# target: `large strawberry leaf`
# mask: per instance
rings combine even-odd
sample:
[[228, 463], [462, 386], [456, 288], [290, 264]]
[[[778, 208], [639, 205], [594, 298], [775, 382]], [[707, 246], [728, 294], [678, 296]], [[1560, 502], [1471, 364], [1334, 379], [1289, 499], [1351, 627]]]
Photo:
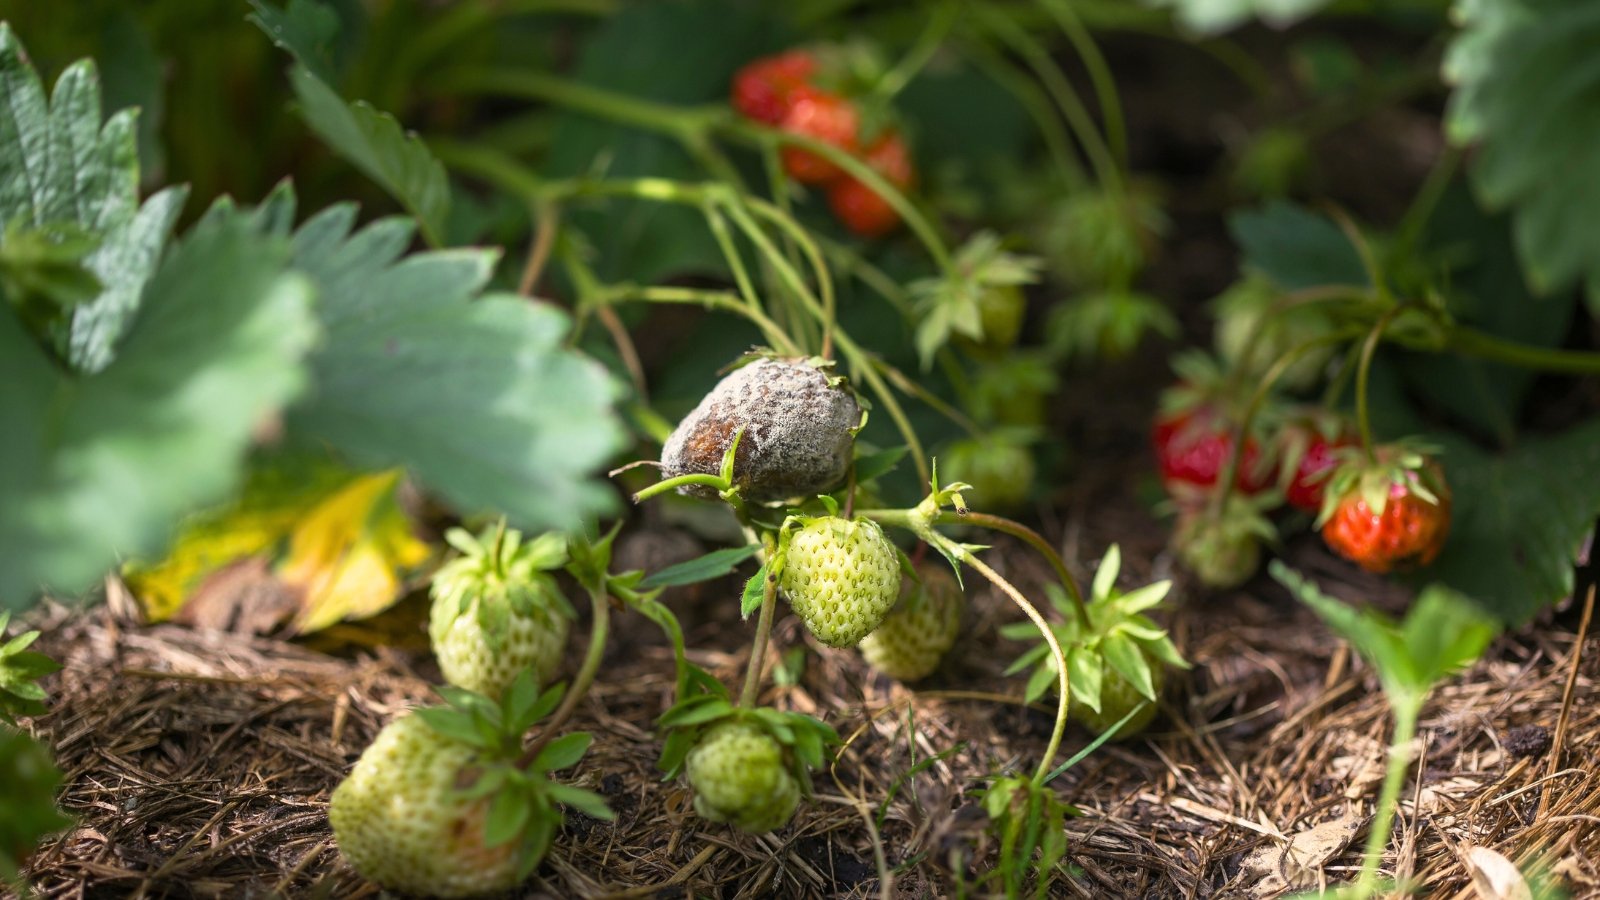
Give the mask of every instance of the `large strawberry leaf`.
[[49, 99], [11, 29], [0, 22], [0, 221], [11, 234], [56, 232], [66, 228], [93, 238], [94, 246], [81, 258], [82, 267], [100, 283], [94, 297], [74, 305], [69, 326], [53, 335], [59, 354], [77, 369], [94, 373], [109, 364], [180, 210], [186, 192], [170, 188], [139, 204], [136, 111], [123, 109], [102, 126], [99, 82], [93, 63], [83, 60], [64, 71]]
[[[508, 295], [479, 295], [495, 264], [492, 251], [462, 250], [402, 255], [414, 235], [411, 221], [391, 217], [354, 232], [355, 206], [339, 204], [312, 217], [292, 236], [292, 266], [314, 278], [319, 287], [319, 314], [327, 334], [311, 360], [316, 388], [287, 418], [289, 439], [336, 448], [363, 469], [402, 466], [464, 511], [500, 510], [526, 530], [572, 527], [610, 504], [613, 495], [592, 477], [619, 446], [623, 434], [609, 407], [614, 388], [600, 365], [562, 346], [569, 320], [555, 308]], [[258, 214], [275, 229], [285, 229], [294, 201], [285, 191]]]
[[74, 593], [85, 589], [121, 555], [158, 553], [180, 515], [198, 506], [219, 501], [234, 487], [254, 428], [298, 392], [306, 379], [299, 363], [316, 336], [307, 281], [283, 275], [289, 249], [284, 241], [263, 237], [236, 215], [214, 216], [172, 249], [144, 290], [139, 308], [110, 365], [86, 376], [64, 372], [9, 311], [0, 309], [0, 473], [0, 605], [20, 606], [41, 586]]
[[1600, 207], [1600, 159], [1594, 153], [1600, 138], [1600, 4], [1555, 0], [1465, 0], [1454, 7], [1463, 28], [1450, 47], [1445, 64], [1446, 78], [1457, 86], [1448, 110], [1447, 128], [1455, 143], [1478, 145], [1469, 170], [1475, 187], [1490, 210], [1512, 209], [1517, 249], [1536, 294], [1586, 282], [1591, 306], [1600, 310], [1600, 233], [1591, 226], [1595, 210]]
[[1440, 439], [1445, 448], [1441, 456], [1454, 498], [1452, 530], [1441, 556], [1425, 573], [1430, 580], [1440, 580], [1475, 599], [1511, 625], [1520, 623], [1573, 590], [1573, 566], [1585, 537], [1600, 511], [1600, 480], [1593, 476], [1600, 468], [1600, 422], [1590, 422], [1556, 437], [1528, 440], [1511, 452], [1496, 457], [1458, 440]]

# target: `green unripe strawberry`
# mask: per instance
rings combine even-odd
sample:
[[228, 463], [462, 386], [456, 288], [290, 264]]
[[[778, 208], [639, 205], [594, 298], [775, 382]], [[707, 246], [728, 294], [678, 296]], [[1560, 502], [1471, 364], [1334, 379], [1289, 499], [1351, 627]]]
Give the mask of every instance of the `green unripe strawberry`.
[[1276, 531], [1261, 511], [1275, 503], [1275, 497], [1253, 498], [1236, 496], [1228, 503], [1220, 517], [1213, 515], [1209, 508], [1183, 512], [1171, 540], [1180, 559], [1206, 586], [1222, 590], [1234, 588], [1248, 581], [1260, 566], [1263, 543], [1276, 540]]
[[433, 579], [429, 635], [443, 675], [450, 684], [491, 697], [498, 697], [523, 669], [533, 668], [540, 683], [547, 683], [560, 665], [568, 635], [571, 610], [552, 579], [543, 570], [565, 562], [564, 540], [553, 534], [526, 543], [514, 529], [474, 539], [464, 531], [452, 531], [450, 539], [464, 554], [440, 569]]
[[[1279, 358], [1309, 341], [1328, 335], [1336, 325], [1321, 306], [1309, 305], [1277, 308], [1283, 294], [1262, 276], [1253, 276], [1235, 284], [1212, 302], [1216, 318], [1215, 343], [1219, 355], [1233, 367], [1248, 366], [1250, 373], [1261, 374], [1275, 364]], [[1335, 352], [1334, 345], [1328, 344], [1303, 353], [1280, 375], [1278, 385], [1290, 391], [1304, 391], [1316, 386]]]
[[1031, 429], [999, 428], [989, 432], [982, 438], [963, 438], [948, 444], [938, 458], [941, 477], [971, 485], [971, 489], [962, 495], [976, 509], [1004, 511], [1013, 510], [1024, 506], [1032, 496], [1037, 467], [1028, 443], [1032, 436]]
[[[1076, 721], [1097, 734], [1103, 734], [1136, 708], [1140, 710], [1112, 736], [1112, 740], [1125, 740], [1143, 731], [1154, 719], [1158, 710], [1156, 704], [1140, 693], [1136, 686], [1110, 666], [1105, 666], [1100, 687], [1100, 709], [1096, 711], [1075, 697], [1070, 698], [1068, 713], [1070, 721]], [[1157, 660], [1151, 659], [1146, 657], [1155, 694], [1159, 697], [1165, 682], [1165, 667]]]
[[709, 728], [688, 754], [686, 768], [688, 779], [695, 792], [694, 807], [699, 816], [712, 821], [727, 823], [751, 834], [767, 833], [787, 823], [797, 809], [801, 789], [784, 758], [784, 749], [774, 737], [754, 725], [745, 722], [731, 721]]
[[842, 648], [855, 646], [881, 623], [899, 596], [900, 570], [898, 554], [877, 523], [863, 519], [850, 520], [832, 515], [812, 520], [790, 535], [779, 575], [779, 587], [812, 634], [826, 645]]
[[948, 570], [931, 566], [921, 570], [922, 582], [918, 583], [908, 579], [901, 600], [877, 628], [860, 642], [859, 650], [873, 668], [903, 682], [915, 681], [932, 673], [937, 667], [942, 656], [954, 643], [958, 635], [965, 606], [965, 598], [960, 586]]
[[463, 792], [479, 762], [476, 748], [436, 731], [412, 712], [386, 726], [359, 759], [349, 776], [334, 790], [329, 804], [329, 819], [341, 851], [361, 875], [391, 890], [427, 896], [460, 897], [510, 889], [518, 882], [517, 841], [490, 847], [485, 844], [485, 823], [492, 797], [467, 798]]

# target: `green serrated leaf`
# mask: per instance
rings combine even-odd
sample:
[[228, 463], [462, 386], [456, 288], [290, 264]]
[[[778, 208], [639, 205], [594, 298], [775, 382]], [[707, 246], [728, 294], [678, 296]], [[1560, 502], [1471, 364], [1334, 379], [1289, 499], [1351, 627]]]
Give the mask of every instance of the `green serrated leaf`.
[[339, 16], [332, 8], [314, 0], [290, 0], [284, 10], [260, 0], [249, 0], [254, 13], [246, 18], [260, 27], [277, 46], [288, 52], [315, 76], [327, 84], [335, 83], [332, 43], [339, 30]]
[[575, 732], [564, 735], [553, 740], [542, 749], [535, 760], [534, 766], [538, 771], [545, 772], [557, 771], [571, 767], [581, 760], [592, 740], [592, 736], [585, 732]]
[[1456, 144], [1477, 144], [1468, 169], [1475, 188], [1490, 209], [1513, 209], [1515, 239], [1523, 264], [1538, 294], [1587, 281], [1592, 303], [1600, 302], [1600, 245], [1590, 224], [1600, 199], [1600, 166], [1590, 153], [1600, 133], [1600, 106], [1594, 102], [1600, 83], [1594, 48], [1600, 40], [1600, 6], [1556, 0], [1482, 0], [1454, 5], [1462, 28], [1448, 49], [1444, 66], [1445, 78], [1456, 85], [1447, 114], [1447, 130]]
[[1573, 564], [1600, 510], [1600, 480], [1592, 476], [1600, 467], [1600, 421], [1589, 421], [1556, 436], [1526, 438], [1511, 452], [1495, 456], [1458, 440], [1443, 441], [1446, 451], [1442, 454], [1453, 497], [1451, 533], [1439, 558], [1419, 575], [1457, 589], [1509, 625], [1519, 625], [1573, 590]]
[[760, 609], [765, 597], [767, 582], [772, 576], [767, 563], [763, 563], [757, 571], [746, 583], [741, 596], [741, 618], [746, 620], [755, 612]]
[[296, 65], [289, 77], [307, 123], [336, 151], [381, 186], [416, 218], [425, 237], [432, 246], [441, 246], [450, 204], [449, 184], [443, 167], [416, 135], [405, 132], [394, 117], [363, 102], [348, 103], [307, 68]]
[[20, 605], [43, 585], [71, 594], [84, 590], [120, 556], [157, 557], [184, 512], [219, 501], [236, 487], [254, 428], [299, 392], [307, 380], [300, 362], [316, 338], [309, 283], [283, 274], [287, 248], [282, 241], [253, 233], [236, 215], [220, 215], [200, 224], [171, 250], [144, 289], [142, 302], [109, 366], [82, 377], [61, 372], [23, 330], [8, 310], [0, 309], [0, 432], [8, 436], [0, 450], [0, 604]]
[[1402, 625], [1402, 637], [1418, 678], [1430, 684], [1456, 672], [1475, 661], [1498, 631], [1497, 624], [1462, 594], [1445, 586], [1434, 584], [1424, 589], [1410, 608]]
[[646, 589], [681, 586], [710, 580], [730, 573], [742, 562], [760, 552], [760, 544], [750, 544], [744, 546], [714, 550], [700, 557], [670, 566], [649, 575], [640, 582], [639, 586]]
[[512, 296], [477, 295], [492, 270], [492, 255], [478, 250], [425, 253], [400, 258], [410, 241], [413, 227], [402, 219], [384, 219], [354, 233], [355, 207], [341, 204], [310, 218], [293, 236], [293, 267], [311, 276], [321, 289], [318, 308], [327, 332], [312, 361], [318, 390], [287, 417], [290, 440], [338, 449], [357, 464], [381, 469], [401, 465], [464, 511], [502, 510], [516, 526], [531, 530], [578, 528], [587, 517], [612, 506], [615, 494], [593, 478], [623, 437], [610, 406], [614, 388], [601, 366], [562, 346], [569, 320], [559, 310]]

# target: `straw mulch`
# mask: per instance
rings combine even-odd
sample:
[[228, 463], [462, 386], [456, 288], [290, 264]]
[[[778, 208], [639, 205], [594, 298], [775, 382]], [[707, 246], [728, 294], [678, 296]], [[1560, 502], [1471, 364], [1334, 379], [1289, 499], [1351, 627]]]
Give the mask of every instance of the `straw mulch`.
[[[427, 653], [383, 648], [326, 655], [293, 643], [172, 626], [134, 627], [105, 607], [87, 613], [51, 612], [45, 648], [68, 666], [52, 683], [55, 711], [33, 724], [54, 746], [69, 783], [61, 800], [79, 825], [43, 846], [29, 871], [37, 892], [48, 897], [357, 897], [377, 894], [341, 861], [324, 816], [328, 794], [380, 727], [407, 705], [430, 700]], [[573, 780], [604, 794], [619, 815], [614, 825], [575, 816], [523, 894], [532, 897], [943, 897], [993, 859], [976, 791], [997, 771], [1032, 770], [1048, 736], [1051, 712], [1017, 705], [1018, 680], [998, 676], [1019, 647], [997, 637], [996, 626], [1017, 617], [996, 595], [975, 590], [972, 626], [942, 670], [915, 692], [870, 673], [852, 652], [812, 652], [797, 683], [769, 688], [767, 702], [823, 716], [849, 740], [832, 772], [818, 773], [815, 799], [778, 833], [754, 838], [694, 819], [685, 787], [658, 779], [652, 721], [671, 700], [671, 656], [659, 635], [624, 615], [602, 675], [575, 722], [596, 740]], [[1167, 713], [1146, 736], [1098, 751], [1055, 783], [1083, 815], [1069, 821], [1071, 876], [1052, 890], [1062, 897], [1266, 897], [1347, 878], [1355, 869], [1380, 777], [1388, 710], [1369, 669], [1304, 610], [1263, 579], [1227, 598], [1181, 599], [1171, 625], [1195, 668], [1170, 680]], [[1481, 847], [1547, 873], [1577, 897], [1600, 897], [1600, 772], [1593, 750], [1600, 735], [1600, 637], [1576, 654], [1577, 611], [1569, 610], [1497, 640], [1481, 663], [1438, 690], [1423, 716], [1416, 764], [1384, 870], [1421, 881], [1425, 897], [1474, 897], [1473, 877], [1491, 878], [1494, 860]], [[705, 589], [677, 595], [701, 664], [735, 684], [747, 630]], [[1405, 599], [1381, 582], [1360, 580], [1305, 540], [1289, 548], [1293, 561], [1342, 596], [1391, 606]], [[1126, 580], [1159, 578], [1166, 563], [1159, 547], [1124, 544]], [[1001, 544], [991, 556], [1025, 585], [1043, 573], [1020, 549]], [[771, 663], [801, 638], [791, 617], [779, 623]], [[1557, 736], [1566, 683], [1576, 673], [1566, 732]], [[1062, 542], [1078, 558], [1099, 554], [1071, 532]], [[1063, 753], [1081, 748], [1086, 736], [1073, 731]]]

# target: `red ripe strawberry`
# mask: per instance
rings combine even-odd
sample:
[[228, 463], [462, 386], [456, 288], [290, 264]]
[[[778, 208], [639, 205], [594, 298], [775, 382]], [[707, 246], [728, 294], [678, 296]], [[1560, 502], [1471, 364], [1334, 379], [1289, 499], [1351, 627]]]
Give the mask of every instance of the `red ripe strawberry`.
[[[781, 123], [783, 130], [830, 144], [850, 153], [856, 152], [859, 128], [859, 114], [853, 103], [842, 96], [807, 85], [794, 88], [790, 96], [791, 104]], [[790, 176], [803, 183], [823, 184], [831, 182], [843, 175], [841, 169], [822, 157], [794, 146], [785, 146], [782, 151], [783, 164]]]
[[1319, 524], [1325, 543], [1336, 552], [1370, 572], [1383, 573], [1406, 563], [1428, 564], [1438, 557], [1450, 529], [1451, 497], [1440, 466], [1430, 458], [1396, 444], [1377, 448], [1375, 463], [1356, 456], [1338, 466], [1330, 479]]
[[[1218, 482], [1233, 445], [1235, 429], [1228, 419], [1210, 406], [1202, 406], [1158, 417], [1153, 428], [1153, 441], [1163, 481], [1173, 495], [1209, 490]], [[1254, 436], [1247, 436], [1234, 481], [1234, 488], [1247, 496], [1261, 493], [1274, 483], [1272, 462], [1263, 454], [1259, 441]]]
[[1317, 410], [1302, 420], [1289, 423], [1280, 431], [1278, 439], [1279, 452], [1286, 472], [1292, 465], [1294, 474], [1285, 488], [1285, 497], [1288, 503], [1307, 512], [1316, 513], [1322, 509], [1326, 485], [1333, 470], [1341, 460], [1341, 449], [1356, 446], [1358, 442], [1352, 426], [1344, 417]]
[[735, 76], [732, 89], [732, 104], [743, 116], [770, 125], [780, 124], [789, 112], [795, 90], [808, 82], [817, 69], [817, 62], [810, 52], [803, 50], [792, 50], [783, 53], [758, 59], [742, 68]]
[[[884, 198], [865, 184], [854, 178], [845, 177], [833, 183], [829, 190], [828, 201], [836, 217], [850, 230], [864, 237], [879, 237], [895, 229], [900, 223], [899, 215]], [[908, 149], [902, 137], [896, 132], [891, 131], [884, 134], [864, 155], [864, 161], [894, 187], [904, 190], [912, 185], [915, 175]]]

